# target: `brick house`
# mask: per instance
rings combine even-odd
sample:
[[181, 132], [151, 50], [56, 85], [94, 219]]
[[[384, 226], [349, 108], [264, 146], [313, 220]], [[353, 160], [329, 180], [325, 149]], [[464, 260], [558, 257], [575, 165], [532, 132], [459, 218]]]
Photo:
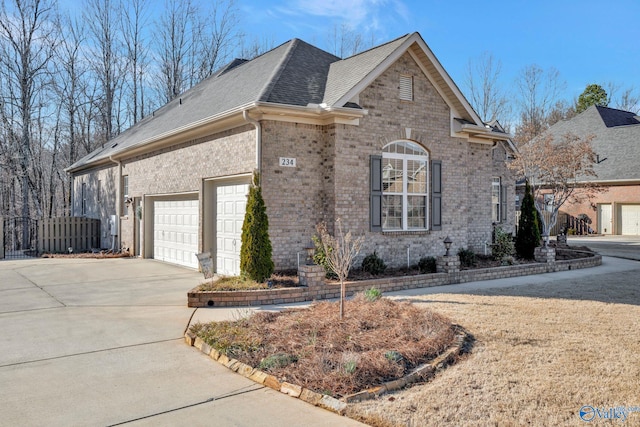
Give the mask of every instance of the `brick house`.
[[598, 177], [592, 180], [604, 190], [596, 194], [595, 198], [581, 203], [566, 203], [561, 210], [574, 217], [582, 217], [586, 215], [591, 221], [590, 227], [597, 233], [606, 234], [640, 235], [640, 117], [636, 113], [598, 106], [593, 106], [569, 120], [558, 122], [547, 131], [558, 139], [567, 133], [583, 137], [592, 136], [592, 146], [597, 156], [597, 163], [593, 167]]
[[[483, 252], [490, 241], [495, 222], [513, 232], [515, 184], [505, 162], [511, 147], [508, 135], [500, 129], [482, 122], [418, 33], [412, 33], [344, 60], [296, 38], [250, 61], [236, 60], [67, 169], [73, 178], [73, 214], [103, 219], [103, 247], [127, 247], [137, 255], [197, 268], [196, 252], [211, 251], [218, 274], [237, 274], [245, 202], [252, 171], [260, 170], [276, 269], [296, 268], [299, 253], [309, 244], [317, 223], [341, 218], [346, 228], [366, 237], [361, 257], [375, 250], [391, 266], [414, 264], [422, 257], [444, 253], [443, 239], [450, 235], [454, 250], [463, 247]], [[115, 218], [114, 232], [110, 237], [109, 218]]]

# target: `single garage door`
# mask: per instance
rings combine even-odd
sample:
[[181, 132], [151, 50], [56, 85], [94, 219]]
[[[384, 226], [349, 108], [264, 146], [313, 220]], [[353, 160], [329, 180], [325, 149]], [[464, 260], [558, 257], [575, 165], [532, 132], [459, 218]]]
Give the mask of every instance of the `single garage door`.
[[621, 217], [621, 235], [640, 235], [640, 205], [626, 205], [622, 204], [624, 205], [620, 205]]
[[240, 255], [242, 230], [249, 186], [248, 184], [238, 184], [236, 185], [225, 185], [216, 187], [216, 273], [224, 275], [240, 275]]
[[154, 202], [154, 258], [166, 262], [194, 268], [198, 268], [198, 261], [195, 255], [198, 251], [199, 209], [199, 200], [159, 200]]

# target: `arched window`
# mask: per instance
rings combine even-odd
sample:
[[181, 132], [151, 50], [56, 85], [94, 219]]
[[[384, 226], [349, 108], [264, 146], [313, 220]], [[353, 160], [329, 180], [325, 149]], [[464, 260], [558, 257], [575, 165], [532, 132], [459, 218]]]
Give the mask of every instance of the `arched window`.
[[408, 141], [397, 141], [384, 147], [382, 157], [382, 229], [391, 231], [396, 230], [426, 230], [428, 226], [428, 177], [429, 153], [418, 144]]

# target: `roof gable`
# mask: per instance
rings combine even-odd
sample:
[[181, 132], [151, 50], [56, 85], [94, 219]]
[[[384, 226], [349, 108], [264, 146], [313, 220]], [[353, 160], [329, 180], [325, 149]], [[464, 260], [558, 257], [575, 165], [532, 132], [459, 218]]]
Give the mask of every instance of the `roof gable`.
[[414, 32], [382, 45], [332, 64], [330, 70], [327, 83], [327, 88], [323, 102], [331, 106], [340, 107], [353, 99], [360, 92], [384, 72], [392, 63], [400, 58], [405, 52], [409, 52], [442, 97], [452, 109], [457, 117], [477, 126], [484, 126], [484, 124], [419, 34]]
[[611, 181], [640, 180], [640, 132], [640, 121], [634, 113], [598, 106], [591, 106], [587, 110], [568, 120], [561, 121], [553, 125], [547, 132], [555, 138], [559, 138], [567, 134], [572, 134], [581, 137], [592, 137], [592, 148], [598, 157], [599, 161], [594, 167], [597, 177], [594, 181]]
[[341, 107], [348, 102], [351, 92], [365, 81], [369, 84], [372, 80], [381, 73], [375, 74], [376, 68], [390, 56], [410, 35], [406, 35], [397, 39], [342, 60], [339, 59], [335, 62], [331, 64], [327, 78], [326, 90], [322, 102], [328, 105]]

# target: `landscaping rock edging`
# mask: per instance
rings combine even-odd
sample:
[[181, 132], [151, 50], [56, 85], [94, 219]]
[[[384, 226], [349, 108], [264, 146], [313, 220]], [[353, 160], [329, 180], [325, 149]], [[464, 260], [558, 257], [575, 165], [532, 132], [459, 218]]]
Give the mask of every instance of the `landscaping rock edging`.
[[384, 383], [381, 385], [346, 396], [340, 399], [327, 395], [319, 393], [295, 384], [280, 381], [274, 376], [223, 354], [219, 352], [189, 330], [185, 334], [185, 341], [187, 345], [194, 347], [215, 361], [235, 372], [257, 383], [306, 402], [341, 415], [345, 414], [348, 404], [376, 398], [387, 393], [399, 390], [420, 381], [424, 381], [433, 377], [436, 373], [452, 363], [463, 351], [465, 346], [472, 341], [472, 337], [461, 326], [455, 325], [456, 331], [456, 337], [455, 344], [446, 349], [443, 353], [430, 362], [418, 367], [402, 378]]
[[[552, 263], [536, 263], [488, 268], [456, 271], [448, 273], [438, 273], [419, 275], [392, 277], [359, 281], [346, 282], [347, 295], [352, 295], [358, 292], [362, 292], [373, 287], [383, 292], [390, 292], [411, 289], [513, 277], [594, 267], [602, 264], [602, 256], [594, 253], [594, 256], [576, 259], [556, 261]], [[305, 279], [310, 279], [307, 286], [288, 288], [244, 291], [199, 291], [197, 287], [188, 292], [188, 306], [196, 308], [203, 307], [230, 307], [283, 304], [336, 298], [340, 298], [340, 285], [336, 283], [324, 283], [323, 274], [310, 272]]]

